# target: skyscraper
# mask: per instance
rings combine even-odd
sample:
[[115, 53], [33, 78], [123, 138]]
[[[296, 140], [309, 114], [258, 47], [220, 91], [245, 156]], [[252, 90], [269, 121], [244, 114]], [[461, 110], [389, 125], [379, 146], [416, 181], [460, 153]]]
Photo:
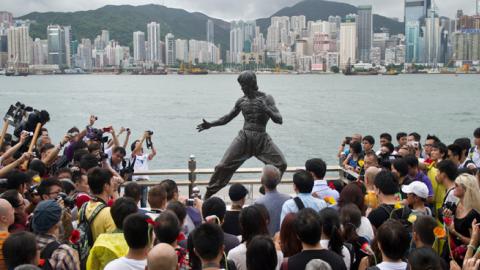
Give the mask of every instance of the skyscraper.
[[101, 40], [103, 44], [104, 49], [108, 44], [110, 40], [110, 35], [108, 30], [102, 30], [101, 33]]
[[424, 47], [424, 44], [421, 44], [423, 38], [420, 34], [421, 27], [425, 25], [425, 21], [424, 20], [427, 16], [427, 12], [431, 7], [431, 0], [405, 0], [405, 16], [404, 20], [405, 24], [406, 50], [406, 62], [410, 63], [414, 61], [417, 62], [422, 61], [424, 58], [423, 51], [420, 49]]
[[60, 67], [66, 65], [65, 48], [65, 33], [62, 27], [58, 25], [50, 25], [47, 27], [48, 49], [48, 64], [54, 65], [58, 65]]
[[208, 19], [207, 22], [207, 42], [214, 44], [214, 24], [212, 20], [210, 19]]
[[64, 33], [65, 35], [64, 39], [65, 43], [65, 63], [68, 68], [72, 67], [72, 46], [71, 41], [72, 39], [71, 26], [63, 26]]
[[357, 25], [358, 43], [358, 59], [365, 63], [370, 62], [370, 52], [372, 45], [373, 26], [372, 17], [372, 6], [368, 5], [369, 6], [359, 6], [358, 9]]
[[170, 33], [168, 33], [165, 37], [165, 41], [166, 55], [165, 64], [168, 66], [174, 66], [176, 62], [176, 58], [175, 45], [176, 45], [174, 35]]
[[341, 23], [340, 30], [340, 67], [345, 68], [349, 62], [354, 65], [356, 57], [357, 39], [357, 27], [356, 22], [347, 22], [345, 23]]
[[91, 70], [93, 66], [92, 59], [92, 44], [90, 39], [82, 39], [80, 44], [77, 49], [77, 66], [85, 70]]
[[134, 61], [137, 62], [144, 62], [146, 59], [145, 37], [145, 32], [138, 31], [133, 33], [133, 41]]
[[149, 53], [147, 57], [147, 60], [154, 62], [159, 62], [161, 61], [160, 40], [160, 24], [155, 22], [150, 22], [152, 23], [147, 24], [148, 38], [148, 43]]
[[35, 65], [42, 65], [47, 64], [48, 52], [48, 41], [46, 40], [41, 40], [37, 37], [33, 43], [33, 58], [32, 63]]
[[8, 62], [16, 63], [27, 64], [31, 63], [31, 55], [30, 51], [31, 39], [29, 35], [29, 26], [19, 26], [17, 27], [10, 27], [7, 32], [8, 46]]

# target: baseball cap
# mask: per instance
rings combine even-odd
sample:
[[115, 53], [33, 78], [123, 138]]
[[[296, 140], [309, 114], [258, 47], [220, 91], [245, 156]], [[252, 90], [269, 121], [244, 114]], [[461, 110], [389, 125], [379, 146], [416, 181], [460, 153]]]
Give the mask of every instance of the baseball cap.
[[239, 184], [232, 184], [229, 190], [229, 196], [232, 202], [233, 201], [238, 201], [242, 199], [249, 193], [248, 191], [243, 185]]
[[401, 189], [402, 191], [403, 192], [407, 194], [412, 193], [421, 198], [426, 199], [428, 198], [429, 191], [427, 185], [424, 183], [419, 181], [415, 181], [407, 185], [403, 185]]
[[32, 222], [32, 227], [34, 232], [39, 233], [46, 233], [51, 228], [59, 222], [61, 218], [62, 210], [56, 201], [52, 200], [47, 200], [45, 201], [41, 201], [37, 206], [34, 211]]

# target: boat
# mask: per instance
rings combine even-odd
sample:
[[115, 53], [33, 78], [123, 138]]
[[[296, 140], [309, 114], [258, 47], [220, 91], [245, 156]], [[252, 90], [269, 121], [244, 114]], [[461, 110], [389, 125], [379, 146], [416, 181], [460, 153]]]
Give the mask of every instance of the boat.
[[387, 71], [382, 74], [383, 75], [388, 75], [392, 76], [390, 75], [396, 76], [394, 75], [399, 75], [399, 72], [398, 71], [394, 69], [391, 69]]
[[29, 72], [29, 68], [28, 63], [19, 63], [18, 64], [16, 56], [14, 60], [9, 62], [6, 70], [5, 73], [6, 76], [28, 76]]
[[348, 76], [355, 75], [377, 75], [380, 73], [379, 72], [371, 67], [371, 64], [366, 65], [368, 64], [359, 63], [358, 65], [361, 66], [363, 66], [358, 69], [356, 68], [352, 65], [351, 64], [350, 59], [349, 59], [346, 66], [344, 70], [342, 71], [344, 75]]
[[208, 74], [208, 70], [196, 67], [192, 67], [192, 63], [190, 62], [188, 66], [186, 68], [182, 62], [178, 71], [177, 74], [182, 75], [204, 75]]

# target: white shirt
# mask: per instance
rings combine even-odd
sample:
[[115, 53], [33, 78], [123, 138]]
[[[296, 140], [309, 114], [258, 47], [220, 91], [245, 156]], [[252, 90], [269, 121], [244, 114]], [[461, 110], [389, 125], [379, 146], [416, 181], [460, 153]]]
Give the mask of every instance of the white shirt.
[[[233, 261], [237, 269], [238, 270], [247, 270], [246, 255], [247, 249], [245, 243], [241, 243], [240, 245], [230, 250], [227, 256], [227, 259]], [[276, 270], [280, 270], [283, 260], [283, 254], [281, 251], [277, 251], [277, 265]]]
[[147, 264], [147, 260], [137, 260], [129, 259], [125, 257], [120, 257], [122, 258], [116, 259], [107, 264], [104, 270], [145, 270], [145, 268]]
[[[342, 259], [343, 259], [346, 266], [347, 270], [349, 270], [351, 266], [351, 258], [349, 250], [344, 246], [342, 246]], [[330, 240], [320, 240], [320, 244], [323, 248], [328, 249], [329, 241]]]
[[373, 240], [374, 236], [374, 234], [372, 226], [370, 220], [366, 217], [362, 216], [361, 219], [361, 224], [359, 228], [357, 228], [356, 232], [358, 236], [365, 237], [370, 242]]
[[[132, 157], [132, 159], [135, 159], [134, 170], [134, 172], [140, 172], [147, 171], [149, 170], [148, 163], [148, 154], [145, 154], [141, 156]], [[149, 176], [138, 176], [134, 175], [131, 179], [135, 181], [139, 179], [144, 179], [149, 180]]]
[[113, 147], [111, 147], [107, 149], [103, 152], [108, 156], [107, 160], [106, 160], [108, 164], [112, 167], [112, 169], [119, 173], [123, 168], [123, 165], [121, 161], [120, 164], [116, 165], [117, 166], [112, 166], [111, 160], [113, 153]]
[[375, 265], [381, 270], [405, 270], [407, 267], [407, 263], [405, 262], [395, 262], [397, 263], [389, 262], [382, 262], [382, 263]]
[[480, 149], [479, 151], [478, 146], [475, 146], [473, 152], [469, 153], [469, 157], [470, 156], [472, 161], [474, 162], [478, 169], [479, 167], [480, 169]]

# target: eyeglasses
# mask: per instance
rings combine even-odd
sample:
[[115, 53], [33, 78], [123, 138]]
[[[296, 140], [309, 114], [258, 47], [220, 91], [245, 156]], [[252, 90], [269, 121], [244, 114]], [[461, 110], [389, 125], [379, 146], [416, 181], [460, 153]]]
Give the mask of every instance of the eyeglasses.
[[424, 147], [432, 147], [434, 145], [430, 144], [424, 144]]

